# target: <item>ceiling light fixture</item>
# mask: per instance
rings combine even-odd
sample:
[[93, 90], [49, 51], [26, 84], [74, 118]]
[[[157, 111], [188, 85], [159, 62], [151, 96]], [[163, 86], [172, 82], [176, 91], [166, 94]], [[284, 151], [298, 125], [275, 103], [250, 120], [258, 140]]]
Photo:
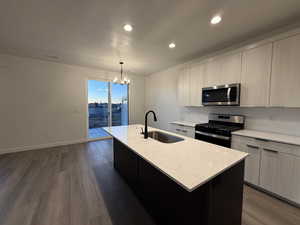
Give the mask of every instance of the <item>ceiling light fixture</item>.
[[131, 32], [133, 28], [130, 24], [125, 24], [127, 25], [123, 25], [125, 26], [123, 27], [125, 31], [130, 32]]
[[123, 79], [123, 66], [124, 62], [120, 61], [120, 63], [119, 63], [121, 67], [120, 74], [121, 74], [120, 79], [119, 81], [118, 77], [115, 77], [113, 81], [113, 83], [119, 83], [123, 85], [124, 84], [129, 84], [130, 82], [130, 80], [129, 79], [125, 77]]
[[171, 48], [171, 49], [176, 47], [176, 44], [173, 42], [169, 44], [169, 48]]
[[220, 23], [222, 21], [222, 17], [218, 15], [216, 16], [214, 16], [211, 20], [211, 24], [215, 25], [216, 24]]

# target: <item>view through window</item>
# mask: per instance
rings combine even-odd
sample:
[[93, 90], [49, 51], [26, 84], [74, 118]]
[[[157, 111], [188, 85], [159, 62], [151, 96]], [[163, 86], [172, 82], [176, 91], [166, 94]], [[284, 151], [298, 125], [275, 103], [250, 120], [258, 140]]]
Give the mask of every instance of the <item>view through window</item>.
[[94, 80], [88, 80], [88, 95], [89, 129], [89, 138], [95, 138], [107, 136], [107, 134], [103, 131], [102, 127], [124, 125], [128, 125], [128, 85], [125, 85], [102, 81]]

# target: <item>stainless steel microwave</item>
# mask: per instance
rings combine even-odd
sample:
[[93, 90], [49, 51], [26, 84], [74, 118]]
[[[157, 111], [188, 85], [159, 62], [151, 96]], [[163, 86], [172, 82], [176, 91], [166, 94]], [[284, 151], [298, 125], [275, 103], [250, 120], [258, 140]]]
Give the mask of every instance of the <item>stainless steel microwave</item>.
[[216, 86], [203, 88], [202, 91], [202, 105], [207, 106], [239, 106], [240, 104], [240, 87], [241, 87], [240, 83], [234, 83], [236, 84], [231, 84]]

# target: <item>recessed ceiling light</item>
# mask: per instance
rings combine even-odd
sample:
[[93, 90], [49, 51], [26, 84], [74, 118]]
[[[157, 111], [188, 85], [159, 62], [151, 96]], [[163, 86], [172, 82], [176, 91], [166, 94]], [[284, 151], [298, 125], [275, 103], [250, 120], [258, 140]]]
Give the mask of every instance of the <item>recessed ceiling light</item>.
[[211, 24], [217, 24], [221, 22], [222, 20], [221, 16], [217, 15], [218, 16], [214, 16], [211, 20]]
[[129, 32], [132, 31], [133, 27], [129, 24], [125, 24], [127, 25], [123, 25], [125, 26], [123, 27], [125, 31]]
[[171, 48], [171, 49], [176, 47], [176, 44], [173, 42], [169, 44], [169, 48]]

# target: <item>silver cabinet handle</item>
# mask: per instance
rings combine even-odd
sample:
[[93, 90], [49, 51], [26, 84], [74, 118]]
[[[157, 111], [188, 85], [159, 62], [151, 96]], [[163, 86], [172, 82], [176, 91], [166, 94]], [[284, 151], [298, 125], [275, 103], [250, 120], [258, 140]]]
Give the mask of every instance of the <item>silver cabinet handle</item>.
[[269, 140], [258, 138], [253, 138], [256, 140], [265, 142], [269, 142]]
[[252, 145], [248, 144], [247, 143], [247, 147], [256, 149], [260, 149], [258, 148], [260, 147]]
[[177, 128], [176, 131], [180, 132], [181, 130]]
[[277, 154], [278, 152], [278, 151], [270, 149], [264, 148], [265, 151]]
[[182, 132], [187, 133], [187, 130], [181, 130]]
[[230, 137], [220, 135], [208, 133], [200, 131], [195, 131], [196, 134], [198, 134], [211, 137], [220, 139], [225, 140], [230, 140]]

